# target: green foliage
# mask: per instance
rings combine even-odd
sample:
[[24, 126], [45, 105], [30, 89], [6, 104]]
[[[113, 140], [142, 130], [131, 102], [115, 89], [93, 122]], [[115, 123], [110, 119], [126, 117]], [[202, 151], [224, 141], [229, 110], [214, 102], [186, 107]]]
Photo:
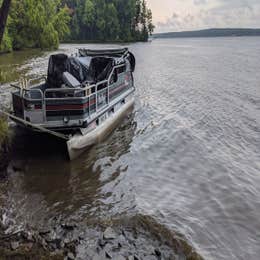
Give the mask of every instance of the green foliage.
[[0, 51], [4, 51], [17, 50], [27, 48], [57, 49], [61, 40], [105, 41], [146, 41], [148, 37], [153, 31], [154, 27], [152, 23], [152, 12], [147, 7], [146, 0], [22, 0], [12, 0], [12, 4], [2, 45], [0, 47]]
[[149, 34], [153, 34], [154, 26], [152, 23], [152, 14], [151, 10], [147, 8], [147, 4], [145, 0], [63, 0], [62, 3], [67, 5], [70, 9], [72, 14], [72, 20], [70, 26], [71, 32], [67, 40], [112, 41], [147, 41]]
[[[8, 29], [9, 28], [5, 28], [5, 30], [2, 41], [0, 44], [0, 53], [3, 52], [8, 52], [12, 51], [12, 39], [9, 34]], [[0, 8], [1, 6], [3, 1], [1, 0], [0, 1]], [[9, 21], [7, 21], [7, 26], [5, 27], [8, 27]]]
[[57, 48], [59, 44], [59, 40], [69, 33], [69, 29], [68, 25], [70, 21], [70, 17], [68, 12], [68, 8], [64, 6], [62, 8], [60, 0], [25, 0], [21, 1], [17, 0], [13, 0], [9, 17], [8, 29], [11, 39], [12, 37], [13, 49], [32, 48], [52, 49]]
[[3, 52], [8, 52], [12, 51], [12, 40], [8, 33], [7, 29], [4, 34], [4, 36], [2, 42], [0, 46], [0, 53]]
[[44, 27], [43, 31], [40, 36], [39, 43], [39, 47], [42, 49], [48, 49], [52, 48], [57, 49], [59, 45], [59, 35], [57, 31], [54, 28], [53, 24], [49, 23]]

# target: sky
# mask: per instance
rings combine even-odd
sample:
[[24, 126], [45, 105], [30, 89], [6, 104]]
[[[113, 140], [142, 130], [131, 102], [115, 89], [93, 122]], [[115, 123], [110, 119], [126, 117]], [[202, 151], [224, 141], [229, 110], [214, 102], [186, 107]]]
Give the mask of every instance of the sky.
[[260, 0], [147, 0], [149, 8], [151, 8], [153, 13], [153, 20], [156, 27], [155, 32], [167, 32], [176, 31], [193, 30], [211, 28], [260, 28]]

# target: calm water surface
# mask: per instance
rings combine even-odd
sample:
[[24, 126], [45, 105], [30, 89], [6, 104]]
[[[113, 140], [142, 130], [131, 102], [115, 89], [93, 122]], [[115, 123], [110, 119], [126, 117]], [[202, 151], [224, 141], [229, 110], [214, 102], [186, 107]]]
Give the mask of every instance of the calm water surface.
[[[146, 44], [140, 43], [129, 46], [137, 58], [137, 68], [135, 73], [136, 93], [136, 104], [133, 112], [106, 141], [96, 146], [75, 161], [66, 162], [63, 148], [56, 141], [45, 137], [41, 142], [39, 137], [24, 133], [14, 128], [12, 165], [18, 164], [22, 171], [10, 174], [3, 219], [11, 231], [23, 227], [35, 227], [47, 225], [57, 215], [78, 220], [91, 219], [107, 219], [120, 216], [149, 216], [172, 232], [180, 234], [204, 259], [259, 259], [260, 254], [260, 59], [260, 37], [250, 38], [189, 39], [157, 40]], [[0, 67], [2, 82], [9, 82], [17, 79], [21, 76], [32, 78], [45, 74], [50, 53], [41, 53], [37, 51], [28, 51], [0, 57]], [[7, 103], [9, 98], [9, 86], [3, 83], [0, 89], [2, 105]], [[84, 45], [60, 45], [60, 51], [71, 53]]]

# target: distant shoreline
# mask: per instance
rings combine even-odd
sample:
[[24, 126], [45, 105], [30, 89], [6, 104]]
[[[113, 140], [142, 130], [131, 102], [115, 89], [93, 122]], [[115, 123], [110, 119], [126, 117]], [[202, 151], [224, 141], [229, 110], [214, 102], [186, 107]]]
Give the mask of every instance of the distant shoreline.
[[135, 41], [137, 40], [129, 41], [112, 40], [108, 41], [104, 40], [103, 41], [95, 40], [64, 40], [66, 41], [61, 41], [60, 44], [121, 44], [125, 45], [133, 43], [142, 42], [146, 42], [149, 40], [145, 41]]
[[164, 33], [158, 33], [153, 35], [153, 38], [201, 38], [220, 37], [232, 37], [253, 36], [260, 36], [260, 29], [246, 29], [234, 28], [232, 29], [228, 28], [225, 28], [221, 29], [209, 29], [193, 31], [172, 32]]

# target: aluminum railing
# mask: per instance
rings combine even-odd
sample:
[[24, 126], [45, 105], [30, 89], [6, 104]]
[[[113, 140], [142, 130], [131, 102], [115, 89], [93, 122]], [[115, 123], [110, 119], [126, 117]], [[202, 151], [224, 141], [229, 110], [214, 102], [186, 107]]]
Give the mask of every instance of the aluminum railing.
[[[107, 80], [102, 81], [92, 85], [88, 85], [84, 87], [72, 88], [54, 88], [46, 89], [44, 92], [40, 89], [26, 88], [17, 85], [11, 84], [11, 86], [19, 90], [22, 98], [23, 105], [23, 109], [25, 109], [24, 100], [31, 101], [41, 101], [41, 105], [43, 114], [44, 121], [43, 123], [47, 122], [47, 115], [46, 107], [47, 101], [56, 100], [63, 101], [67, 100], [71, 100], [88, 99], [88, 116], [90, 116], [90, 101], [94, 95], [95, 97], [95, 111], [93, 112], [98, 112], [109, 105], [110, 101], [110, 83], [113, 75], [116, 69], [120, 68], [125, 66], [125, 64], [119, 64], [121, 65], [114, 66]], [[40, 93], [41, 99], [36, 99], [30, 98], [30, 93], [35, 91]], [[99, 90], [97, 89], [102, 85], [106, 85], [106, 87]], [[38, 79], [32, 79], [35, 80], [40, 80], [44, 78], [46, 82], [46, 77], [42, 77]], [[61, 97], [65, 94], [72, 94], [72, 96], [67, 96]], [[99, 104], [100, 96], [105, 93], [101, 99], [102, 100]], [[61, 94], [58, 98], [54, 95]], [[94, 93], [91, 93], [93, 88], [95, 89]], [[78, 95], [83, 92], [83, 95]], [[29, 83], [33, 81], [31, 80]]]

